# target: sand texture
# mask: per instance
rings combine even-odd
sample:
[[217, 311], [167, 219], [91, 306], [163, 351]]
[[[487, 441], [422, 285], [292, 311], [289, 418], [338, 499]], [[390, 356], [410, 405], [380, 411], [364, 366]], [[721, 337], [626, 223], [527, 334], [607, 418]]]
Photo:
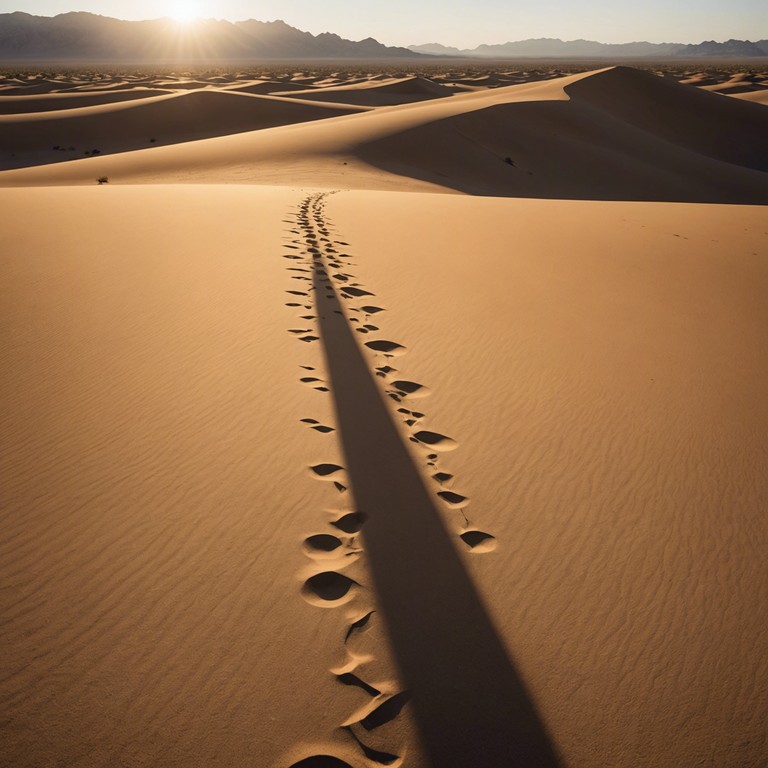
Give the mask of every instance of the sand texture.
[[[0, 96], [0, 204], [5, 215], [0, 234], [0, 608], [2, 624], [0, 764], [24, 768], [142, 766], [306, 768], [639, 768], [680, 767], [763, 768], [768, 760], [768, 569], [768, 398], [768, 195], [767, 114], [755, 77], [685, 71], [664, 78], [625, 67], [583, 73], [279, 73], [177, 76], [6, 80]], [[47, 146], [69, 130], [66, 150]]]

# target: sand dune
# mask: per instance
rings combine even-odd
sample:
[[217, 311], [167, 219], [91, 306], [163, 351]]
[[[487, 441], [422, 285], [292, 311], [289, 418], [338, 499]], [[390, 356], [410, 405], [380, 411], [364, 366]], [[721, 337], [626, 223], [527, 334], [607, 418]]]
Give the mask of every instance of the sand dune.
[[539, 197], [680, 200], [715, 202], [767, 202], [766, 174], [755, 172], [768, 170], [768, 157], [762, 137], [768, 130], [768, 117], [753, 108], [731, 110], [732, 103], [639, 72], [618, 68], [578, 79], [564, 86], [570, 102], [503, 103], [412, 129], [362, 146], [359, 155], [374, 165], [392, 169], [406, 165], [418, 177], [472, 193]]
[[296, 92], [307, 92], [306, 84], [294, 84], [290, 82], [284, 82], [265, 80], [252, 82], [247, 84], [235, 84], [226, 88], [226, 90], [244, 93], [257, 94], [272, 94], [278, 92], [292, 96]]
[[574, 99], [599, 108], [603, 112], [662, 139], [714, 159], [763, 171], [768, 170], [768, 153], [761, 138], [768, 129], [765, 115], [751, 108], [732, 109], [732, 102], [714, 101], [700, 90], [682, 90], [675, 84], [626, 67], [620, 67], [582, 81], [568, 89]]
[[768, 87], [761, 90], [735, 94], [728, 94], [733, 98], [757, 104], [766, 105], [768, 104]]
[[384, 189], [451, 189], [469, 193], [501, 196], [760, 203], [768, 200], [765, 170], [768, 160], [763, 138], [768, 128], [768, 116], [758, 105], [744, 104], [626, 68], [614, 69], [461, 95], [271, 131], [267, 130], [127, 156], [3, 174], [0, 184], [91, 183], [98, 174], [120, 182], [139, 182], [143, 180], [215, 180], [224, 168], [229, 180], [262, 183], [308, 182], [322, 174], [341, 187]]
[[357, 108], [314, 104], [218, 91], [194, 91], [180, 95], [166, 95], [126, 102], [117, 100], [97, 106], [37, 113], [0, 116], [0, 151], [5, 167], [54, 162], [92, 153], [94, 149], [101, 153], [123, 152], [156, 144], [174, 144], [214, 135], [231, 134], [320, 119], [355, 112]]
[[115, 92], [106, 92], [57, 93], [43, 96], [32, 96], [28, 95], [14, 96], [5, 96], [0, 99], [0, 114], [14, 114], [55, 111], [62, 109], [73, 109], [104, 104], [108, 104], [168, 94], [170, 91], [157, 88], [136, 88]]
[[366, 80], [362, 82], [337, 86], [330, 86], [303, 91], [275, 91], [274, 95], [290, 95], [296, 98], [307, 98], [318, 101], [326, 101], [365, 106], [390, 106], [452, 96], [452, 91], [444, 86], [421, 77], [413, 76], [388, 80]]
[[718, 79], [701, 83], [703, 89], [721, 93], [732, 94], [749, 92], [765, 88], [765, 73], [761, 74], [740, 72], [731, 75], [725, 79]]
[[[256, 72], [223, 77], [226, 85], [125, 101], [122, 85], [158, 79], [118, 78], [105, 103], [41, 96], [79, 106], [0, 116], [1, 145], [23, 163], [45, 162], [55, 131], [119, 153], [0, 172], [0, 503], [0, 611], [4, 619], [0, 677], [0, 764], [16, 768], [150, 766], [173, 768], [374, 768], [660, 768], [673, 767], [763, 768], [768, 750], [768, 616], [766, 435], [768, 431], [768, 254], [765, 107], [745, 102], [760, 91], [727, 96], [622, 67], [527, 83], [492, 87], [396, 106], [351, 106], [236, 92], [255, 84]], [[268, 83], [396, 82], [360, 72], [272, 74]], [[149, 126], [170, 146], [146, 148]]]

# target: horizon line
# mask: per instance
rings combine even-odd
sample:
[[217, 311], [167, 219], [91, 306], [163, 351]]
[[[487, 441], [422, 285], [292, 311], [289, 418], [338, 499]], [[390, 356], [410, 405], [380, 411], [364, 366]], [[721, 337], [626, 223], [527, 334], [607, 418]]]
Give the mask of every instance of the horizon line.
[[[414, 44], [398, 44], [382, 43], [388, 47], [408, 48], [430, 45], [439, 45], [461, 51], [471, 51], [483, 46], [499, 46], [518, 42], [541, 41], [558, 41], [566, 43], [585, 42], [616, 46], [645, 43], [653, 45], [697, 45], [708, 42], [721, 44], [731, 41], [754, 43], [760, 40], [768, 39], [768, 30], [765, 37], [756, 36], [754, 40], [731, 37], [725, 40], [719, 40], [714, 37], [698, 41], [688, 42], [665, 40], [658, 42], [637, 39], [620, 42], [607, 43], [600, 40], [582, 37], [569, 39], [554, 37], [532, 37], [517, 39], [507, 39], [502, 42], [484, 42], [472, 47], [460, 47], [456, 45], [448, 45], [436, 41]], [[36, 18], [51, 19], [74, 14], [79, 14], [129, 23], [138, 23], [158, 21], [178, 22], [170, 15], [139, 19], [129, 19], [86, 11], [71, 10], [49, 16], [21, 10], [0, 13], [0, 16], [20, 14]], [[224, 22], [236, 24], [252, 21], [268, 24], [281, 23], [287, 26], [312, 35], [316, 37], [322, 34], [334, 34], [345, 39], [337, 33], [327, 31], [316, 33], [296, 27], [282, 19], [263, 20], [252, 17], [244, 19], [235, 19], [201, 15], [188, 22], [185, 26], [191, 26], [199, 22]], [[356, 42], [367, 39], [372, 39], [381, 42], [378, 38], [369, 35]]]

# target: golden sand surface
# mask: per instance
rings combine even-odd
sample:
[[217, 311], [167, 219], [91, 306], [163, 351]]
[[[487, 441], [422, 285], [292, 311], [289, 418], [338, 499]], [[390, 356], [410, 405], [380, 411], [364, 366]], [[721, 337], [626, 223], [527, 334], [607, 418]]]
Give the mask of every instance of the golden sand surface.
[[768, 171], [765, 73], [681, 68], [658, 73], [623, 67], [571, 72], [533, 66], [528, 70], [413, 72], [337, 70], [39, 76], [20, 73], [0, 80], [0, 394], [0, 611], [2, 618], [0, 763], [25, 768], [135, 766], [322, 768], [499, 768], [657, 768], [667, 766], [762, 768], [768, 756], [768, 570], [768, 398]]

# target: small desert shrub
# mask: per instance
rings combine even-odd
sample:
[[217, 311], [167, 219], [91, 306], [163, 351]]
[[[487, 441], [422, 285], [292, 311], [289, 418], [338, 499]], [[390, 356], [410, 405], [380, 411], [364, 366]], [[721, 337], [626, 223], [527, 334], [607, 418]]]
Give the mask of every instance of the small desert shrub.
[[109, 183], [109, 178], [105, 176], [104, 176], [97, 178], [97, 182], [100, 186], [104, 184]]

